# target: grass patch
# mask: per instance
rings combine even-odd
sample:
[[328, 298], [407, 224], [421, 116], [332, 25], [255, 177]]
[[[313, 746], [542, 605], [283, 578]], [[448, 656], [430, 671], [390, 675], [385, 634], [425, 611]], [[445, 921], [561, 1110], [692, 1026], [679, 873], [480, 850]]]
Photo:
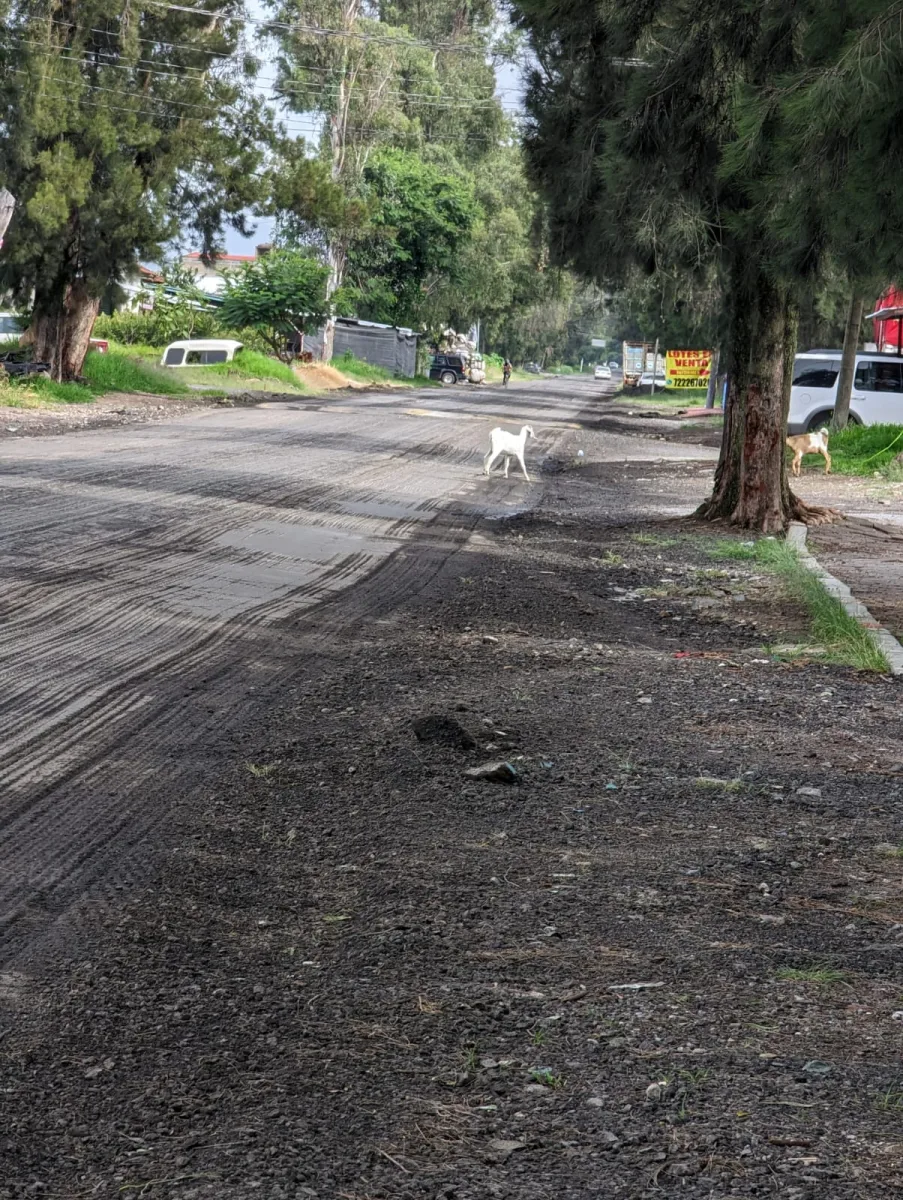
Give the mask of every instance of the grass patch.
[[[832, 471], [837, 474], [856, 476], [872, 476], [876, 471], [885, 473], [895, 457], [903, 452], [903, 425], [882, 424], [866, 426], [849, 426], [845, 430], [830, 433], [829, 450], [832, 460]], [[820, 455], [806, 455], [803, 459], [803, 466], [823, 469], [824, 461]], [[903, 478], [903, 470], [891, 467], [891, 473], [898, 478]]]
[[860, 669], [888, 673], [889, 664], [864, 627], [853, 617], [848, 614], [839, 600], [829, 594], [817, 576], [807, 569], [794, 549], [781, 540], [773, 538], [762, 538], [754, 542], [740, 542], [735, 539], [721, 539], [704, 545], [705, 552], [714, 558], [751, 561], [777, 574], [783, 579], [789, 594], [808, 608], [811, 618], [811, 630], [815, 644], [824, 648], [823, 660]]
[[565, 1083], [564, 1078], [559, 1075], [555, 1075], [553, 1071], [547, 1068], [539, 1068], [530, 1071], [530, 1077], [537, 1083], [555, 1090], [559, 1090], [565, 1087]]
[[875, 1100], [875, 1106], [879, 1111], [888, 1112], [898, 1112], [903, 1111], [903, 1085], [898, 1084], [876, 1095]]
[[849, 976], [843, 971], [823, 964], [802, 968], [787, 967], [778, 969], [776, 977], [780, 981], [810, 983], [824, 985], [845, 982]]
[[136, 356], [120, 350], [112, 350], [107, 353], [91, 352], [86, 357], [82, 373], [91, 392], [99, 394], [110, 392], [138, 393], [164, 395], [182, 395], [189, 389], [174, 374], [151, 366]]
[[676, 539], [663, 537], [652, 533], [636, 533], [630, 535], [632, 541], [639, 545], [663, 548], [671, 547], [677, 544]]
[[232, 362], [212, 364], [200, 369], [207, 375], [264, 381], [269, 380], [276, 381], [298, 391], [305, 390], [304, 385], [290, 366], [276, 359], [254, 350], [244, 349], [236, 353]]
[[354, 355], [349, 350], [333, 358], [330, 365], [348, 376], [357, 380], [369, 382], [395, 382], [397, 378], [391, 371], [385, 368], [365, 362]]
[[91, 403], [95, 397], [94, 390], [81, 384], [72, 382], [58, 383], [45, 376], [33, 376], [20, 382], [12, 381], [9, 390], [11, 396], [21, 395], [21, 403], [17, 404], [15, 400], [10, 401], [13, 407], [34, 407], [42, 403], [64, 403], [68, 404]]

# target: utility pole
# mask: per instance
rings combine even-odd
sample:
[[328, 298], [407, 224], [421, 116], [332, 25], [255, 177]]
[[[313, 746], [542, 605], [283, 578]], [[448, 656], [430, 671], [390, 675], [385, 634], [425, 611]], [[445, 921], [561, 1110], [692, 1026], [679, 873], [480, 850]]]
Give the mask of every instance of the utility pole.
[[[330, 115], [329, 124], [331, 159], [331, 178], [338, 182], [345, 172], [348, 126], [353, 82], [349, 77], [349, 47], [350, 37], [346, 36], [342, 41], [335, 109]], [[347, 246], [343, 236], [337, 233], [329, 239], [327, 250], [327, 263], [329, 270], [327, 285], [327, 297], [331, 298], [343, 282], [347, 261]], [[352, 33], [356, 22], [361, 14], [362, 0], [343, 0], [341, 18], [342, 30], [348, 36]], [[327, 318], [324, 334], [323, 361], [330, 362], [333, 355], [335, 320], [332, 316]]]
[[11, 220], [15, 206], [15, 198], [5, 187], [0, 190], [0, 248], [2, 248], [4, 237]]
[[657, 370], [659, 353], [659, 340], [658, 336], [655, 341], [653, 358], [652, 379], [650, 390], [650, 395], [654, 395], [655, 391]]

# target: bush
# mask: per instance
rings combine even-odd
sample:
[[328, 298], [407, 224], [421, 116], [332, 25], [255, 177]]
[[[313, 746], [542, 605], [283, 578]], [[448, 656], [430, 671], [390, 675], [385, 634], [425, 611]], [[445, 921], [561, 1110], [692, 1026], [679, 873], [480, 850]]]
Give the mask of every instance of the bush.
[[172, 341], [190, 338], [220, 337], [227, 336], [227, 332], [219, 322], [217, 313], [211, 310], [192, 308], [186, 305], [158, 300], [154, 309], [146, 313], [120, 312], [110, 315], [100, 315], [95, 323], [93, 336], [127, 345], [144, 345], [162, 348]]

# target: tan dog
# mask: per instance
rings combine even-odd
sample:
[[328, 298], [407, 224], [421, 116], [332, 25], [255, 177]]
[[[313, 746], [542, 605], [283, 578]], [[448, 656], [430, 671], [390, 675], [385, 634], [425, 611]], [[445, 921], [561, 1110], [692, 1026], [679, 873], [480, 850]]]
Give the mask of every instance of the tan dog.
[[819, 453], [824, 457], [826, 465], [825, 474], [831, 473], [831, 460], [828, 450], [829, 430], [824, 426], [819, 432], [786, 437], [786, 443], [794, 452], [794, 458], [792, 464], [792, 472], [795, 478], [800, 476], [800, 466], [802, 458], [805, 454]]

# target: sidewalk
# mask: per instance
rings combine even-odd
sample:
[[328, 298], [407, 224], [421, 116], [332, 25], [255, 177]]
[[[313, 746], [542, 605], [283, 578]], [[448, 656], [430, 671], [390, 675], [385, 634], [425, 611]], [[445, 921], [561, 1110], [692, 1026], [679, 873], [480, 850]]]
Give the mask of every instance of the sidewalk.
[[[320, 678], [299, 678], [261, 728], [250, 728], [203, 796], [185, 799], [183, 840], [153, 891], [112, 916], [95, 948], [39, 977], [1, 977], [0, 1197], [138, 1194], [196, 1200], [298, 1197], [411, 1200], [778, 1196], [793, 1200], [884, 1196], [903, 1185], [900, 956], [903, 952], [903, 728], [897, 682], [843, 668], [774, 662], [761, 645], [805, 640], [806, 615], [751, 563], [713, 556], [700, 527], [654, 514], [688, 510], [712, 464], [658, 462], [601, 462], [551, 477], [540, 512], [483, 526], [405, 606], [361, 627], [353, 644], [323, 645], [334, 666]], [[466, 776], [467, 769], [495, 760], [513, 764], [514, 785]]]

